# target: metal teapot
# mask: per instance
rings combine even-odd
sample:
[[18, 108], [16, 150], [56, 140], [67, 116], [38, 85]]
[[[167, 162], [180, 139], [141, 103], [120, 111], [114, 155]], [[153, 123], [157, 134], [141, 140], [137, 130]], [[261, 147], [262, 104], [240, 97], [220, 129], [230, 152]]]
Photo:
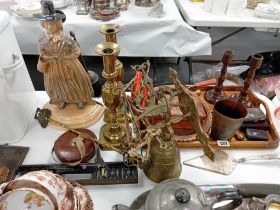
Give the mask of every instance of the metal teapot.
[[130, 207], [118, 204], [113, 206], [111, 210], [208, 210], [213, 209], [214, 204], [222, 201], [229, 200], [233, 201], [224, 206], [214, 209], [219, 210], [226, 210], [233, 209], [237, 207], [242, 204], [243, 199], [238, 189], [234, 188], [214, 189], [207, 192], [204, 192], [198, 187], [194, 184], [186, 180], [180, 179], [170, 179], [164, 181], [157, 185], [149, 192], [149, 191], [141, 195], [134, 201]]

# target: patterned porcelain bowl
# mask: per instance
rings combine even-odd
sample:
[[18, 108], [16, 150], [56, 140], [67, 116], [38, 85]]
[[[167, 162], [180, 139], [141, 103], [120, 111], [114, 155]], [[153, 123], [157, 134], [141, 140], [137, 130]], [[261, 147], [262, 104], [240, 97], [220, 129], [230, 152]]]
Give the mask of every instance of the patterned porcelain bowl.
[[3, 210], [18, 210], [22, 209], [35, 210], [54, 210], [54, 206], [51, 202], [46, 195], [38, 191], [31, 189], [21, 189], [17, 190], [9, 191], [0, 197], [0, 209]]
[[74, 194], [73, 187], [62, 179], [63, 178], [57, 175], [56, 175], [49, 171], [45, 171], [44, 170], [40, 171], [34, 171], [26, 174], [20, 177], [16, 180], [12, 181], [8, 184], [4, 190], [4, 193], [8, 192], [7, 191], [21, 188], [26, 187], [34, 188], [38, 190], [42, 190], [46, 189], [44, 193], [46, 193], [55, 204], [55, 209], [62, 210], [73, 210], [74, 208]]
[[[27, 189], [40, 195], [44, 195], [45, 201], [46, 199], [51, 207], [51, 210], [93, 210], [93, 203], [91, 198], [86, 188], [74, 181], [65, 178], [48, 171], [35, 171], [26, 174], [19, 178], [15, 180], [0, 185], [0, 198], [6, 196], [12, 192]], [[6, 209], [3, 206], [3, 210], [15, 210], [22, 209], [24, 208]], [[2, 206], [0, 206], [0, 210], [2, 210]], [[46, 210], [43, 208], [42, 206], [42, 210]], [[6, 204], [1, 204], [4, 206]], [[41, 208], [36, 209], [41, 210]], [[33, 207], [30, 209], [33, 210]]]
[[9, 182], [8, 182], [6, 186], [3, 189], [2, 194], [3, 196], [11, 192], [12, 191], [20, 190], [28, 188], [28, 189], [32, 189], [34, 191], [40, 192], [45, 195], [46, 195], [53, 205], [55, 210], [58, 210], [58, 204], [56, 199], [54, 195], [46, 188], [36, 182], [28, 180], [14, 180]]

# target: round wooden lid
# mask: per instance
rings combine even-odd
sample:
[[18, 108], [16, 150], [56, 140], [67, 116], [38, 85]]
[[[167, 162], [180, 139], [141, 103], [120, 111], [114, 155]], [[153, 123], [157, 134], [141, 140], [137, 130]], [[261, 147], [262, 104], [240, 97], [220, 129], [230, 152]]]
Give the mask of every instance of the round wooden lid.
[[[63, 163], [73, 163], [78, 161], [81, 159], [81, 155], [76, 145], [73, 141], [79, 135], [71, 131], [68, 131], [64, 133], [55, 141], [54, 146], [54, 151], [58, 159]], [[86, 162], [90, 160], [95, 154], [95, 145], [93, 141], [88, 139], [84, 139], [83, 142], [85, 146], [85, 155], [82, 161], [80, 162]], [[81, 129], [74, 129], [81, 133], [84, 133], [90, 136], [95, 139], [96, 139], [96, 135], [91, 131], [87, 129], [79, 128]]]

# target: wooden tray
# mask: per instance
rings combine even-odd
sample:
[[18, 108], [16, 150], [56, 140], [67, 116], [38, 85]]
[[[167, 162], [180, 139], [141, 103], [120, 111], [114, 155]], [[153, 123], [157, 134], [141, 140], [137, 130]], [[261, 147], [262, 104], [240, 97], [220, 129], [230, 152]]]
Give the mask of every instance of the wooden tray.
[[[210, 145], [215, 148], [232, 149], [270, 149], [277, 148], [279, 144], [279, 137], [277, 133], [276, 129], [272, 121], [268, 106], [265, 102], [261, 100], [251, 91], [249, 91], [248, 96], [252, 103], [255, 107], [259, 107], [262, 103], [266, 111], [267, 120], [269, 124], [269, 139], [268, 141], [252, 140], [248, 141], [244, 141], [240, 140], [235, 137], [232, 137], [232, 138], [229, 142], [230, 145], [227, 147], [219, 147], [216, 140], [215, 140], [211, 138], [209, 140]], [[178, 141], [175, 137], [175, 140], [177, 140], [177, 146], [181, 148], [200, 148], [203, 146], [202, 145], [199, 141], [195, 140], [191, 141], [181, 141], [183, 140]], [[213, 109], [213, 105], [205, 101], [204, 96], [205, 92], [209, 89], [213, 88], [213, 86], [198, 87], [193, 87], [189, 88], [194, 91], [197, 90], [201, 90], [200, 98], [207, 103], [207, 104], [212, 111]], [[235, 93], [239, 93], [242, 88], [241, 86], [225, 86], [224, 89], [228, 95], [231, 95]], [[180, 139], [182, 139], [182, 136], [180, 136]], [[240, 132], [244, 134], [244, 133], [240, 131]]]

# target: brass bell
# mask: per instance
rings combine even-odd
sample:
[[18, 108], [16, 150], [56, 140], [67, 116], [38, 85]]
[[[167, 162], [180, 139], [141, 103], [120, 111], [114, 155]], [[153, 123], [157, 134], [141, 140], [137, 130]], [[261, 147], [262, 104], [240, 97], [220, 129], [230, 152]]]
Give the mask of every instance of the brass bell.
[[153, 181], [158, 183], [164, 180], [172, 178], [177, 178], [180, 176], [182, 168], [180, 161], [180, 153], [177, 147], [176, 146], [174, 139], [172, 140], [166, 141], [165, 140], [163, 144], [158, 141], [152, 141], [151, 143], [150, 158], [151, 161], [149, 165], [145, 166], [144, 171], [147, 177]]

